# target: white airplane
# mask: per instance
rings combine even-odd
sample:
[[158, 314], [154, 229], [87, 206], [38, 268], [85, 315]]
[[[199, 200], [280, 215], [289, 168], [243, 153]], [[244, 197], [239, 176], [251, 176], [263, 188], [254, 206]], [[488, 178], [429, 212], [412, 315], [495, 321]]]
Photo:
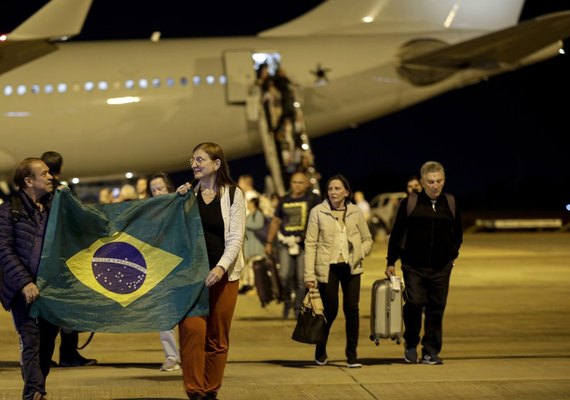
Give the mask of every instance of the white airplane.
[[[157, 37], [146, 40], [82, 42], [65, 41], [79, 33], [91, 5], [91, 0], [52, 0], [9, 34], [0, 37], [0, 179], [10, 180], [13, 169], [21, 159], [54, 149], [65, 155], [65, 176], [89, 179], [117, 176], [127, 171], [145, 173], [161, 170], [173, 171], [187, 168], [192, 146], [203, 141], [220, 142], [230, 159], [262, 152], [260, 136], [246, 105], [257, 65], [263, 61], [273, 65], [282, 62], [290, 79], [298, 85], [306, 128], [311, 138], [381, 117], [455, 89], [556, 56], [562, 49], [562, 41], [570, 36], [570, 11], [554, 13], [517, 23], [525, 0], [328, 0], [296, 19], [251, 37], [161, 40]], [[327, 80], [316, 81], [306, 72], [319, 63], [323, 71], [331, 70]]]

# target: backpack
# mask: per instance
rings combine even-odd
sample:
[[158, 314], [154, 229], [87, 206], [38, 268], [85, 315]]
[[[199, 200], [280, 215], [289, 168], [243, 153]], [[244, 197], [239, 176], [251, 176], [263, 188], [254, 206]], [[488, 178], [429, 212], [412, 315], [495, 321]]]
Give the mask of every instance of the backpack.
[[[408, 216], [412, 213], [416, 206], [418, 197], [416, 192], [413, 192], [409, 194], [407, 203], [406, 212], [407, 216]], [[450, 209], [453, 217], [455, 218], [456, 212], [456, 208], [455, 199], [453, 195], [446, 193], [442, 193], [446, 196], [448, 203]]]

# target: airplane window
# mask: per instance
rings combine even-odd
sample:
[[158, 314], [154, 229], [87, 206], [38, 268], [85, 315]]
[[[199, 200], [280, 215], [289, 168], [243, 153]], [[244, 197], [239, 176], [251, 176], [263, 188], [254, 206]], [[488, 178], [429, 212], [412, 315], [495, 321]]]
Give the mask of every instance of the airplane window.
[[152, 83], [153, 87], [157, 88], [160, 87], [160, 79], [158, 78], [154, 78], [152, 81]]
[[185, 77], [181, 77], [180, 79], [180, 83], [182, 86], [186, 86], [188, 83], [188, 79]]
[[128, 89], [133, 89], [134, 87], [134, 81], [132, 80], [127, 80], [125, 83], [125, 87]]
[[94, 83], [92, 81], [89, 81], [85, 82], [85, 83], [84, 87], [86, 91], [92, 91], [94, 88]]
[[67, 91], [67, 84], [63, 83], [59, 83], [57, 86], [57, 90], [59, 93], [63, 93]]
[[45, 87], [44, 91], [48, 94], [53, 92], [53, 88], [54, 89], [52, 84], [46, 84]]
[[139, 80], [139, 87], [144, 89], [148, 88], [148, 80], [143, 78]]
[[172, 78], [167, 78], [166, 81], [167, 86], [172, 87], [174, 84], [174, 79]]
[[9, 96], [13, 93], [13, 89], [12, 86], [8, 85], [4, 87], [4, 94], [5, 96]]
[[102, 91], [103, 91], [108, 89], [108, 85], [106, 81], [99, 81], [98, 84], [98, 89]]
[[200, 76], [196, 75], [195, 75], [192, 80], [194, 85], [197, 86], [200, 84], [200, 80], [201, 82]]
[[31, 93], [36, 94], [40, 93], [40, 86], [36, 84], [33, 84], [31, 87]]
[[219, 78], [219, 82], [221, 85], [225, 85], [227, 83], [227, 79], [225, 75], [223, 73]]
[[215, 81], [215, 77], [211, 75], [208, 75], [206, 78], [206, 82], [210, 85], [212, 85]]
[[26, 86], [24, 85], [20, 85], [17, 87], [17, 91], [18, 95], [24, 95], [26, 92]]

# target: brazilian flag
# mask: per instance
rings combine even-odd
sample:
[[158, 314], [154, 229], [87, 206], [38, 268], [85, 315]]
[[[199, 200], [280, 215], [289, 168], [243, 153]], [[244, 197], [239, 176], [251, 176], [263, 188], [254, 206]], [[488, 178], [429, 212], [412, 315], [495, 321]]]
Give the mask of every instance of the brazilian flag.
[[210, 271], [201, 222], [195, 196], [192, 191], [184, 196], [170, 194], [139, 200], [101, 206], [83, 205], [68, 189], [56, 190], [46, 230], [37, 281], [41, 296], [31, 306], [32, 317], [41, 317], [56, 325], [78, 331], [123, 332], [161, 331], [172, 329], [184, 316], [208, 315], [208, 290], [203, 283]]

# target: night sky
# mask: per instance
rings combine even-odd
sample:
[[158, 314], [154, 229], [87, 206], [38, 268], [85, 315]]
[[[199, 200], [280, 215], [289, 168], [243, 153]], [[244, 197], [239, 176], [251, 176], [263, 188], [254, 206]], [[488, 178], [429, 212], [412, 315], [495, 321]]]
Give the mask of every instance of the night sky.
[[[407, 176], [419, 173], [420, 164], [431, 159], [442, 162], [447, 172], [446, 190], [457, 195], [460, 208], [465, 211], [496, 210], [518, 210], [557, 213], [567, 218], [570, 212], [564, 212], [565, 205], [570, 202], [570, 170], [567, 119], [570, 109], [566, 100], [570, 86], [570, 63], [568, 54], [443, 95], [410, 108], [355, 128], [334, 133], [312, 141], [317, 167], [325, 179], [337, 173], [345, 174], [355, 190], [362, 190], [369, 199], [378, 193], [403, 190]], [[148, 38], [151, 32], [160, 30], [163, 38], [176, 37], [250, 35], [291, 19], [322, 2], [315, 0], [299, 0], [280, 3], [254, 0], [224, 4], [224, 15], [218, 15], [221, 5], [216, 2], [176, 1], [95, 0], [82, 33], [76, 40], [94, 40], [128, 38]], [[3, 8], [0, 14], [0, 32], [9, 32], [46, 1], [3, 0]], [[527, 0], [521, 19], [570, 8], [568, 0]], [[231, 162], [230, 166], [233, 177], [243, 173], [253, 173], [257, 183], [262, 183], [264, 161], [261, 155]], [[178, 182], [190, 176], [185, 170], [173, 175]]]

